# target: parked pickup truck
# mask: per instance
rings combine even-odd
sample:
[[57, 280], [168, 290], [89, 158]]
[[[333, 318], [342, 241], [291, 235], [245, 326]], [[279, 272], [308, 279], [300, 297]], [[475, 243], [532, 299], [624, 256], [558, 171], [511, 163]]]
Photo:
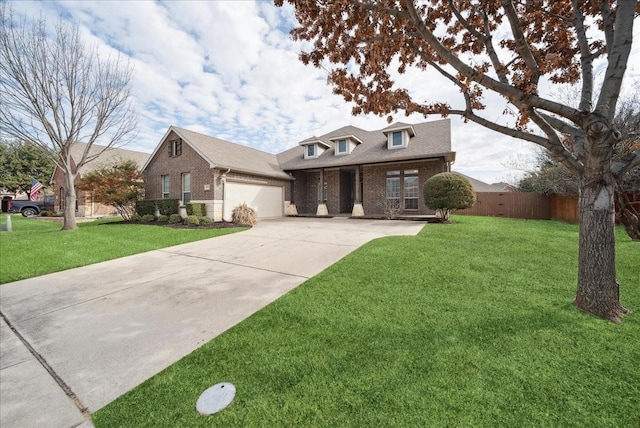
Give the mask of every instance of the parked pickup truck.
[[11, 213], [21, 213], [25, 217], [34, 216], [38, 215], [41, 211], [45, 210], [45, 202], [41, 201], [19, 200], [8, 200], [8, 207], [7, 211]]

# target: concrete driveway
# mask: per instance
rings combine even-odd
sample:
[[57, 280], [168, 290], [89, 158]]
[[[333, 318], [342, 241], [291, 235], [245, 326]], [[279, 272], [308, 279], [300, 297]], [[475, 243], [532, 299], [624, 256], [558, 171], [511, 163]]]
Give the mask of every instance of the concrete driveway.
[[0, 286], [0, 310], [2, 317], [0, 329], [0, 424], [3, 428], [35, 426], [60, 427], [91, 426], [90, 413], [94, 412], [326, 268], [363, 244], [375, 238], [393, 235], [415, 235], [425, 224], [420, 222], [371, 220], [287, 218], [263, 221], [248, 231], [158, 250]]

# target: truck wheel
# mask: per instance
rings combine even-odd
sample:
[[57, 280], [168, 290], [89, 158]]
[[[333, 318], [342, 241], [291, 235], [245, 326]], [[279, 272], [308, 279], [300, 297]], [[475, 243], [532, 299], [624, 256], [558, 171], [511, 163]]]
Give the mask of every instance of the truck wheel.
[[24, 209], [23, 209], [21, 213], [24, 217], [36, 216], [38, 213], [36, 209], [34, 208], [28, 207]]

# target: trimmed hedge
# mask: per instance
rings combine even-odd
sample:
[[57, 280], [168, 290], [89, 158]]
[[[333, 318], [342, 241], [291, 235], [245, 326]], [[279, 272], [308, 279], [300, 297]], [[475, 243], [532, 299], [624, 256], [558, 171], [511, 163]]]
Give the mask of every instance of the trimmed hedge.
[[196, 217], [201, 217], [206, 215], [206, 208], [204, 203], [198, 203], [192, 202], [194, 203], [187, 203], [186, 206], [186, 211], [188, 216], [193, 215], [198, 216]]
[[136, 213], [142, 216], [149, 214], [155, 216], [156, 206], [161, 216], [162, 215], [169, 216], [173, 214], [178, 214], [179, 200], [177, 199], [148, 199], [136, 201]]

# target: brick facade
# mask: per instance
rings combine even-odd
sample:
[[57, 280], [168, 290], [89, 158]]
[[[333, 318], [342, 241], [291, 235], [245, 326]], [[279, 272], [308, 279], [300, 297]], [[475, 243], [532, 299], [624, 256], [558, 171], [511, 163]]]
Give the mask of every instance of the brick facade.
[[216, 221], [222, 221], [224, 192], [223, 187], [223, 176], [229, 182], [239, 182], [260, 185], [266, 185], [284, 188], [285, 201], [290, 199], [291, 193], [289, 181], [280, 179], [231, 171], [227, 172], [227, 168], [214, 168], [197, 152], [188, 144], [183, 141], [181, 147], [182, 151], [179, 156], [171, 156], [169, 150], [170, 141], [181, 138], [172, 130], [157, 150], [153, 159], [149, 162], [145, 171], [145, 187], [146, 199], [162, 199], [162, 188], [161, 177], [168, 174], [170, 178], [169, 198], [182, 200], [182, 174], [191, 173], [191, 201], [205, 203], [207, 214]]
[[182, 200], [182, 173], [191, 173], [191, 184], [190, 188], [192, 201], [203, 200], [216, 200], [214, 193], [216, 182], [215, 177], [208, 163], [194, 150], [187, 144], [182, 144], [182, 154], [174, 157], [169, 157], [169, 141], [180, 138], [172, 132], [163, 142], [145, 171], [145, 199], [162, 199], [162, 190], [161, 175], [169, 175], [169, 198]]
[[[401, 171], [400, 177], [403, 177], [402, 172], [408, 170], [418, 170], [418, 210], [404, 210], [401, 202], [399, 214], [411, 215], [412, 214], [421, 215], [434, 214], [434, 210], [430, 210], [424, 205], [423, 196], [423, 186], [426, 180], [437, 173], [444, 172], [446, 165], [442, 159], [434, 159], [425, 161], [378, 165], [365, 165], [363, 168], [363, 207], [366, 215], [385, 215], [386, 187], [387, 171]], [[404, 191], [402, 178], [400, 181], [400, 189], [401, 201]]]
[[[432, 159], [423, 161], [361, 166], [362, 198], [363, 207], [366, 215], [385, 215], [386, 185], [387, 171], [400, 171], [400, 178], [406, 170], [418, 170], [418, 210], [405, 210], [401, 208], [398, 214], [415, 215], [434, 214], [434, 211], [428, 209], [424, 204], [422, 194], [423, 183], [430, 177], [445, 170], [446, 165], [443, 159]], [[326, 201], [329, 214], [349, 213], [353, 207], [355, 192], [355, 167], [340, 169], [330, 169], [324, 170], [324, 181], [326, 188]], [[320, 171], [294, 171], [293, 175], [295, 179], [295, 203], [300, 214], [315, 214], [317, 207], [317, 188], [320, 178]], [[402, 198], [404, 190], [404, 181], [400, 179], [400, 193]]]

